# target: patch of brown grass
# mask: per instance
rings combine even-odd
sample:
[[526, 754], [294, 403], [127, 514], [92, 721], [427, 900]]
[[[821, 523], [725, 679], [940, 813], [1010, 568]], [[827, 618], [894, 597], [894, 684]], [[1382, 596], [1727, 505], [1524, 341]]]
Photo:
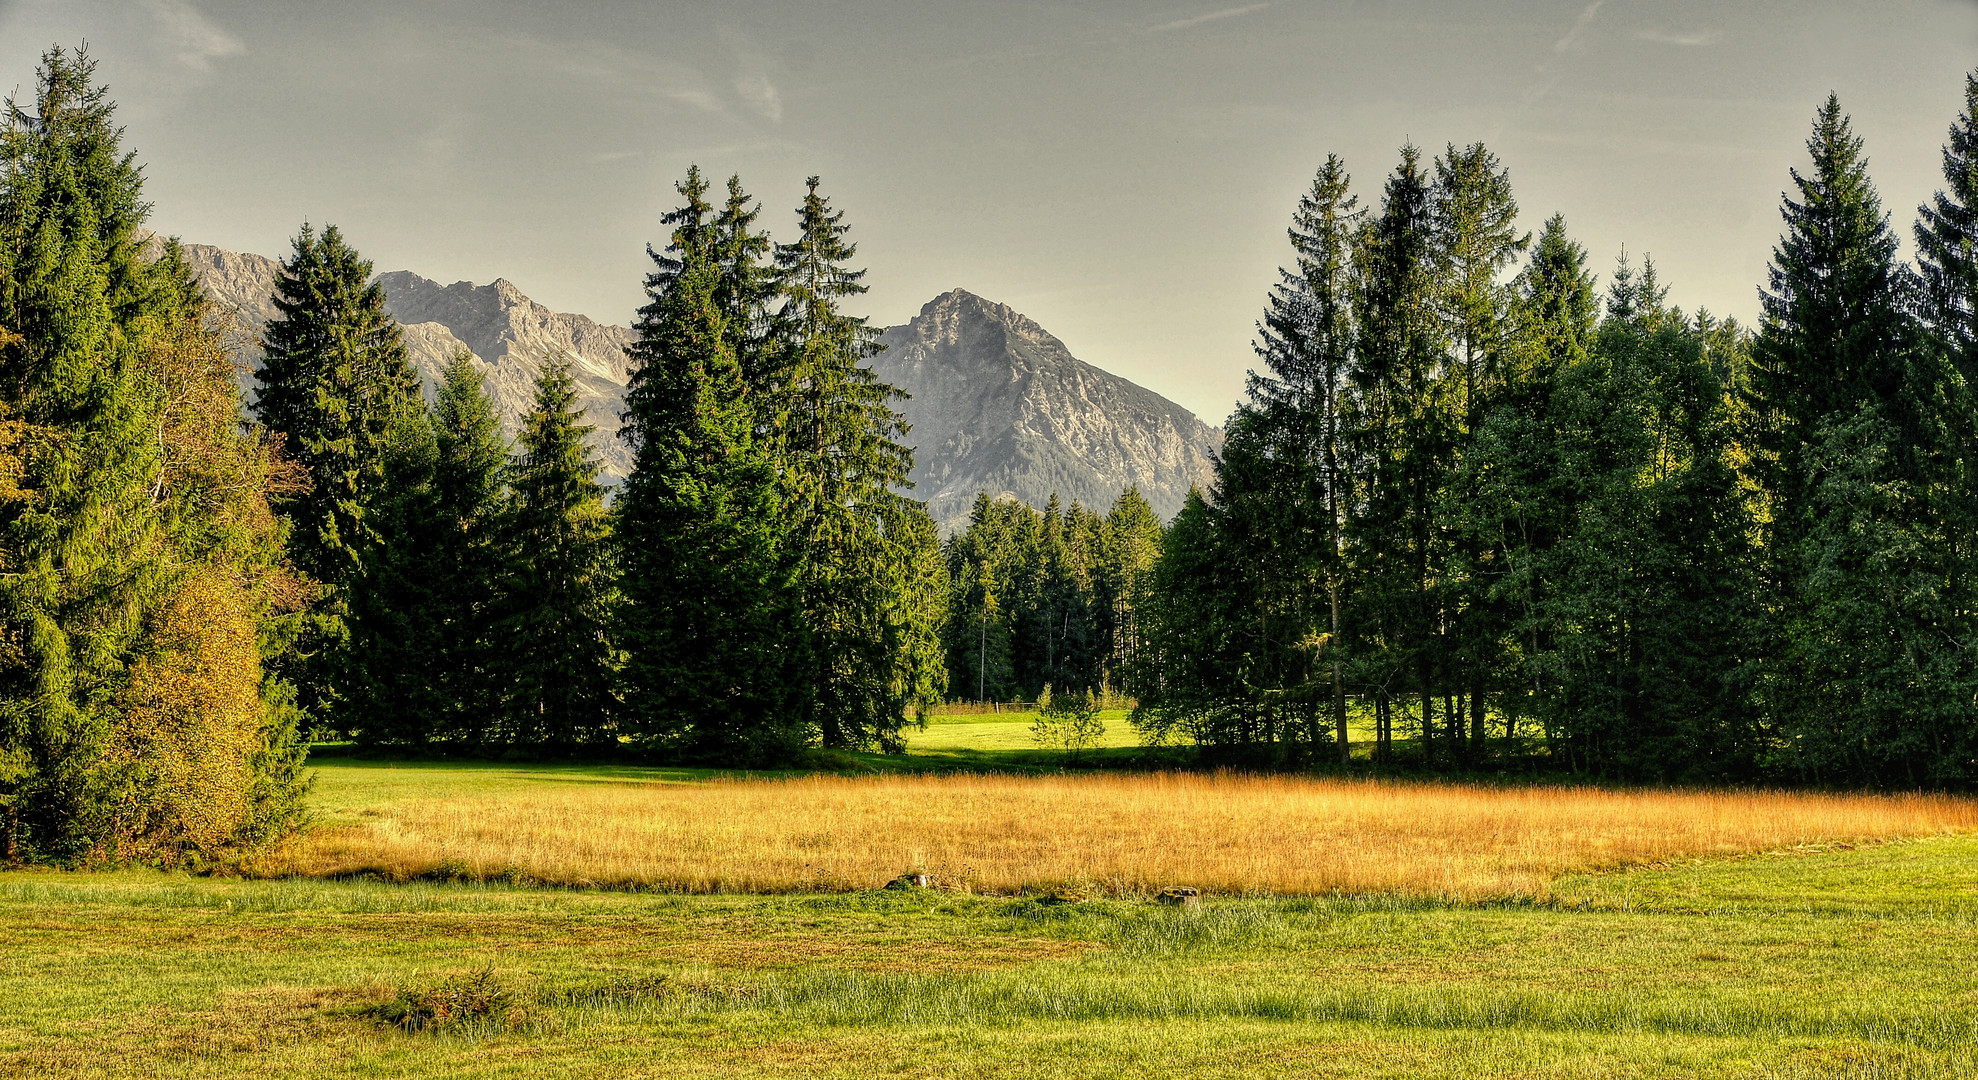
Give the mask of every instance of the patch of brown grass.
[[1002, 894], [1084, 885], [1114, 895], [1142, 895], [1179, 883], [1222, 894], [1400, 893], [1465, 899], [1543, 895], [1559, 873], [1818, 844], [1858, 843], [1978, 828], [1978, 801], [1944, 796], [1889, 796], [1759, 792], [1618, 792], [1573, 788], [1514, 788], [1275, 777], [1145, 774], [1077, 777], [911, 776], [577, 786], [403, 802], [357, 824], [315, 830], [288, 843], [262, 871], [317, 876], [449, 877], [702, 892], [872, 889], [905, 872], [928, 872], [947, 887]]

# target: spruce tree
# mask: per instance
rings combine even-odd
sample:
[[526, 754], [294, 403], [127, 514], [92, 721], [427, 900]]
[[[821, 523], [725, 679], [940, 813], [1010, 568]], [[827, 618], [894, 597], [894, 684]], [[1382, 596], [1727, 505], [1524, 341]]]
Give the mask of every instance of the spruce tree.
[[366, 572], [365, 557], [381, 540], [373, 521], [366, 520], [385, 491], [389, 442], [407, 415], [421, 409], [418, 378], [409, 361], [397, 323], [385, 313], [382, 287], [369, 280], [372, 269], [331, 225], [319, 235], [306, 223], [294, 240], [292, 256], [284, 261], [273, 300], [279, 315], [263, 332], [265, 363], [257, 375], [261, 387], [253, 407], [257, 419], [283, 439], [284, 452], [300, 464], [307, 478], [307, 489], [282, 500], [279, 508], [291, 523], [289, 550], [297, 568], [327, 588], [294, 668], [305, 708], [320, 719], [342, 721], [336, 703], [349, 659], [343, 651], [350, 588]]
[[[1568, 424], [1561, 392], [1568, 375], [1588, 363], [1598, 315], [1593, 275], [1586, 267], [1586, 251], [1568, 236], [1562, 216], [1547, 220], [1528, 263], [1514, 283], [1510, 317], [1513, 325], [1501, 371], [1501, 387], [1488, 402], [1463, 465], [1462, 489], [1470, 493], [1465, 532], [1480, 539], [1483, 556], [1494, 569], [1486, 584], [1490, 601], [1501, 613], [1502, 649], [1511, 655], [1497, 700], [1505, 716], [1507, 739], [1515, 734], [1519, 720], [1538, 719], [1551, 729], [1549, 674], [1558, 592], [1557, 549], [1572, 527], [1576, 492], [1571, 481]], [[1473, 732], [1482, 719], [1473, 713]]]
[[1796, 195], [1784, 199], [1785, 234], [1774, 252], [1752, 364], [1750, 393], [1756, 478], [1766, 499], [1767, 638], [1759, 699], [1781, 748], [1778, 764], [1816, 782], [1921, 783], [1968, 727], [1954, 703], [1970, 700], [1972, 677], [1956, 540], [1946, 533], [1945, 503], [1931, 494], [1953, 482], [1941, 468], [1952, 441], [1941, 404], [1950, 394], [1947, 367], [1920, 340], [1895, 254], [1897, 245], [1868, 175], [1860, 141], [1832, 95], [1818, 113], [1808, 145], [1813, 171], [1792, 173]]
[[1129, 485], [1118, 497], [1102, 522], [1098, 554], [1100, 606], [1105, 617], [1102, 633], [1105, 662], [1103, 685], [1110, 690], [1125, 691], [1129, 673], [1141, 655], [1144, 638], [1143, 612], [1149, 598], [1149, 576], [1159, 556], [1163, 528], [1156, 514], [1135, 486]]
[[443, 561], [434, 535], [441, 527], [433, 482], [437, 453], [432, 425], [422, 407], [396, 412], [383, 444], [379, 480], [364, 509], [364, 545], [353, 553], [362, 571], [343, 586], [339, 608], [344, 633], [330, 668], [336, 695], [323, 717], [365, 743], [424, 744], [439, 737], [450, 706], [442, 659], [451, 635], [439, 606], [439, 591], [458, 568]]
[[502, 599], [503, 550], [510, 450], [483, 376], [464, 349], [452, 355], [437, 386], [431, 421], [435, 445], [431, 487], [433, 510], [428, 542], [442, 571], [431, 583], [432, 618], [439, 628], [436, 668], [443, 713], [434, 720], [438, 737], [474, 744], [490, 741], [489, 723], [501, 708], [504, 643], [495, 627]]
[[1347, 530], [1355, 556], [1354, 630], [1370, 645], [1358, 672], [1364, 681], [1383, 686], [1414, 687], [1420, 709], [1413, 721], [1423, 738], [1424, 755], [1433, 755], [1434, 715], [1444, 549], [1436, 528], [1437, 500], [1447, 480], [1453, 437], [1441, 374], [1447, 353], [1446, 327], [1437, 310], [1436, 241], [1432, 189], [1416, 148], [1408, 145], [1384, 188], [1382, 206], [1361, 234], [1355, 252], [1355, 348], [1351, 378], [1355, 391], [1346, 427], [1362, 490]]
[[[1483, 751], [1486, 688], [1496, 663], [1506, 613], [1490, 601], [1490, 580], [1498, 570], [1490, 557], [1492, 536], [1471, 529], [1475, 494], [1463, 481], [1476, 473], [1464, 470], [1493, 395], [1501, 388], [1511, 322], [1512, 289], [1501, 274], [1530, 245], [1530, 233], [1520, 234], [1515, 224], [1518, 211], [1507, 172], [1481, 142], [1462, 148], [1452, 146], [1436, 162], [1435, 228], [1439, 303], [1452, 351], [1446, 400], [1452, 429], [1454, 468], [1437, 504], [1437, 531], [1447, 536], [1448, 580], [1444, 588], [1444, 650], [1449, 671], [1445, 695], [1453, 697], [1457, 708], [1446, 718], [1457, 758], [1468, 761]], [[1466, 710], [1470, 731], [1463, 731]]]
[[[1233, 424], [1240, 452], [1254, 430], [1263, 460], [1275, 461], [1274, 475], [1253, 492], [1243, 490], [1240, 470], [1225, 469], [1217, 488], [1258, 549], [1257, 569], [1278, 581], [1263, 591], [1283, 599], [1290, 640], [1305, 660], [1320, 659], [1330, 686], [1331, 735], [1342, 763], [1351, 757], [1346, 718], [1343, 613], [1346, 579], [1344, 521], [1351, 485], [1342, 433], [1353, 344], [1351, 249], [1363, 219], [1342, 160], [1331, 155], [1296, 208], [1288, 234], [1296, 259], [1296, 270], [1283, 269], [1267, 301], [1256, 350], [1269, 372], [1250, 374], [1247, 401]], [[1309, 663], [1299, 663], [1301, 683], [1310, 684]]]
[[581, 423], [567, 357], [545, 362], [538, 377], [533, 408], [524, 420], [511, 482], [513, 503], [504, 536], [509, 565], [497, 635], [502, 650], [495, 681], [506, 691], [502, 734], [507, 742], [568, 748], [595, 744], [613, 738], [615, 659], [608, 626], [613, 580], [608, 520], [597, 475], [600, 468], [586, 441], [592, 428]]
[[1960, 374], [1966, 387], [1978, 387], [1978, 71], [1966, 76], [1965, 108], [1951, 128], [1942, 153], [1942, 171], [1946, 186], [1920, 207], [1915, 231], [1926, 316]]
[[744, 765], [789, 760], [806, 741], [787, 643], [799, 616], [793, 604], [781, 493], [771, 450], [735, 348], [737, 335], [724, 305], [724, 236], [705, 197], [708, 185], [696, 167], [677, 188], [687, 202], [662, 219], [674, 229], [666, 252], [651, 252], [657, 268], [647, 279], [648, 304], [639, 312], [622, 433], [634, 449], [634, 464], [614, 505], [623, 590], [624, 692], [631, 725], [643, 739], [701, 758]]
[[242, 430], [231, 363], [175, 243], [153, 256], [142, 247], [142, 177], [88, 57], [57, 48], [43, 55], [31, 106], [9, 99], [0, 139], [0, 475], [0, 621], [11, 647], [0, 654], [0, 859], [172, 858], [274, 839], [296, 820], [303, 785], [293, 711], [284, 684], [264, 676], [264, 649], [280, 642], [284, 615], [308, 597], [281, 557], [281, 527], [268, 509], [268, 495], [292, 481], [256, 433]]
[[914, 509], [894, 491], [908, 483], [913, 451], [896, 441], [907, 430], [890, 403], [901, 394], [875, 377], [865, 363], [881, 349], [865, 318], [844, 313], [842, 303], [865, 292], [864, 271], [849, 268], [857, 247], [847, 240], [848, 229], [812, 177], [798, 214], [797, 240], [775, 248], [776, 287], [782, 299], [757, 385], [761, 427], [772, 432], [789, 534], [784, 549], [803, 616], [798, 683], [805, 692], [806, 725], [816, 729], [825, 748], [893, 745], [906, 710], [927, 703], [900, 699], [897, 689], [918, 684], [916, 676], [899, 668], [926, 648], [906, 637], [927, 619], [908, 616], [905, 563], [925, 555], [913, 533], [901, 531]]

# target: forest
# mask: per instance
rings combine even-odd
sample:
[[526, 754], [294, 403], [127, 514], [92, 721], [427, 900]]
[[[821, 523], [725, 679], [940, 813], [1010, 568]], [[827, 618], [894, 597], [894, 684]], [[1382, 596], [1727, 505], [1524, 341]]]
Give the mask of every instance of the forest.
[[[1944, 188], [1917, 212], [1911, 263], [1868, 175], [1863, 141], [1833, 96], [1816, 109], [1805, 160], [1792, 167], [1756, 327], [1674, 307], [1651, 259], [1622, 259], [1603, 284], [1559, 215], [1525, 232], [1506, 166], [1481, 142], [1426, 154], [1412, 144], [1364, 202], [1340, 158], [1328, 157], [1291, 214], [1289, 264], [1264, 300], [1247, 397], [1230, 419], [1214, 482], [1165, 525], [1131, 487], [1108, 509], [978, 499], [968, 527], [945, 540], [905, 483], [913, 456], [892, 389], [870, 374], [877, 333], [848, 308], [865, 289], [847, 224], [813, 177], [782, 241], [739, 181], [687, 171], [650, 258], [622, 429], [635, 465], [617, 489], [604, 488], [566, 364], [546, 363], [531, 413], [511, 446], [467, 353], [423, 389], [367, 262], [337, 226], [300, 225], [276, 287], [277, 318], [254, 344], [197, 287], [175, 243], [147, 233], [142, 170], [85, 53], [48, 51], [30, 101], [9, 101], [0, 142], [0, 861], [165, 858], [263, 845], [301, 820], [306, 746], [328, 740], [425, 752], [610, 757], [764, 768], [849, 750], [899, 751], [904, 730], [941, 702], [1077, 694], [1130, 701], [1143, 740], [1197, 747], [1202, 761], [1274, 769], [1518, 770], [1659, 783], [1757, 781], [1830, 787], [1967, 788], [1978, 778], [1978, 255], [1978, 73], [1943, 147]], [[264, 359], [244, 395], [234, 367], [251, 343]]]

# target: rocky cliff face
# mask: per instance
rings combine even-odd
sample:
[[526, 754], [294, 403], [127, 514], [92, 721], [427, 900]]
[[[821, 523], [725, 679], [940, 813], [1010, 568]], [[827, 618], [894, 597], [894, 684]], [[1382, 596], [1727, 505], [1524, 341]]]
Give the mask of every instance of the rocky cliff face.
[[[916, 446], [915, 490], [945, 531], [963, 527], [977, 491], [1009, 495], [1041, 507], [1053, 492], [1103, 512], [1127, 484], [1135, 484], [1163, 518], [1178, 511], [1191, 484], [1208, 483], [1222, 434], [1159, 395], [1083, 362], [1035, 322], [1009, 308], [958, 289], [930, 301], [911, 322], [883, 333], [887, 349], [873, 363], [877, 376], [913, 396], [897, 405], [913, 429], [906, 440]], [[607, 482], [616, 482], [631, 468], [630, 450], [616, 437], [629, 370], [625, 350], [635, 339], [629, 329], [547, 309], [508, 282], [440, 284], [405, 270], [381, 274], [389, 314], [405, 326], [405, 342], [430, 394], [444, 363], [459, 348], [471, 352], [511, 438], [533, 401], [533, 382], [546, 358], [567, 354]], [[257, 335], [276, 314], [271, 298], [280, 265], [273, 259], [201, 245], [185, 245], [186, 258], [211, 295]]]
[[[560, 355], [570, 356], [580, 407], [595, 430], [591, 438], [608, 482], [616, 482], [630, 469], [630, 452], [616, 436], [628, 372], [624, 349], [634, 340], [630, 329], [599, 324], [583, 316], [554, 312], [530, 299], [505, 278], [483, 287], [464, 281], [445, 287], [406, 270], [381, 275], [388, 313], [405, 326], [405, 342], [430, 398], [441, 370], [457, 349], [471, 352], [511, 439], [533, 402], [533, 384], [545, 360]], [[237, 314], [246, 328], [257, 335], [277, 313], [271, 299], [280, 264], [273, 259], [201, 245], [185, 245], [186, 259], [214, 299]], [[248, 358], [258, 368], [259, 354]], [[252, 379], [244, 389], [253, 393]]]
[[872, 362], [876, 375], [913, 396], [897, 406], [913, 429], [906, 440], [917, 445], [914, 492], [947, 531], [963, 526], [977, 491], [1010, 495], [1039, 507], [1055, 492], [1066, 504], [1075, 499], [1103, 513], [1127, 484], [1134, 484], [1165, 519], [1179, 510], [1191, 485], [1209, 483], [1222, 434], [1176, 404], [1140, 386], [1076, 359], [1061, 341], [1013, 309], [957, 289], [930, 301], [909, 324], [887, 330], [881, 339], [888, 348]]

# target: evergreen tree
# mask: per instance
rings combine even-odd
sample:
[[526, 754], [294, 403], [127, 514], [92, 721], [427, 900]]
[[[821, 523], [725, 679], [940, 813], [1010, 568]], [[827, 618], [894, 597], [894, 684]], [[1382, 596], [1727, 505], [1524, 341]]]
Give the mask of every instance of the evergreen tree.
[[1920, 208], [1915, 231], [1926, 316], [1968, 387], [1978, 387], [1978, 71], [1966, 77], [1965, 108], [1951, 128], [1942, 156], [1942, 170], [1946, 185]]
[[1097, 583], [1100, 610], [1105, 619], [1101, 632], [1106, 663], [1103, 682], [1107, 688], [1125, 690], [1144, 641], [1143, 611], [1150, 594], [1149, 576], [1160, 554], [1163, 531], [1160, 521], [1136, 487], [1130, 484], [1117, 498], [1102, 523], [1098, 555], [1100, 566]]
[[364, 544], [353, 553], [363, 571], [344, 586], [341, 608], [344, 635], [332, 669], [337, 695], [329, 718], [364, 743], [424, 744], [440, 736], [451, 707], [443, 656], [450, 644], [450, 630], [439, 607], [439, 593], [457, 568], [443, 561], [436, 540], [440, 525], [434, 485], [437, 450], [432, 426], [421, 402], [419, 408], [396, 411], [384, 440], [379, 481], [364, 508]]
[[280, 501], [279, 508], [291, 523], [290, 554], [298, 568], [330, 590], [317, 609], [295, 670], [305, 708], [319, 718], [362, 725], [363, 719], [338, 713], [339, 684], [348, 677], [344, 622], [352, 586], [365, 574], [365, 553], [378, 550], [381, 537], [368, 516], [385, 491], [389, 444], [408, 414], [421, 409], [418, 380], [405, 351], [398, 324], [385, 313], [382, 287], [369, 281], [372, 269], [331, 225], [319, 236], [305, 223], [277, 280], [274, 304], [280, 314], [264, 331], [265, 366], [256, 374], [261, 385], [253, 412], [305, 471], [308, 488]]
[[600, 742], [613, 736], [615, 661], [607, 623], [613, 588], [607, 516], [597, 475], [599, 467], [586, 441], [592, 428], [581, 423], [567, 357], [545, 363], [536, 382], [534, 405], [524, 422], [512, 478], [513, 504], [505, 536], [510, 565], [498, 635], [503, 649], [498, 681], [507, 691], [503, 733], [509, 742], [569, 747]]
[[503, 696], [495, 661], [495, 628], [504, 571], [501, 550], [508, 450], [495, 411], [469, 353], [461, 349], [444, 368], [430, 416], [423, 410], [402, 414], [387, 443], [384, 478], [369, 518], [377, 538], [364, 560], [366, 573], [350, 586], [348, 675], [343, 711], [363, 741], [420, 744], [435, 740], [475, 743], [488, 742]]
[[840, 211], [833, 211], [813, 176], [798, 212], [798, 239], [775, 248], [776, 285], [784, 300], [774, 323], [774, 367], [757, 380], [765, 428], [781, 434], [775, 449], [790, 532], [785, 549], [804, 619], [798, 684], [806, 700], [806, 726], [816, 728], [826, 748], [896, 745], [905, 710], [927, 703], [897, 698], [896, 688], [920, 685], [920, 676], [897, 669], [925, 652], [928, 643], [907, 640], [929, 620], [911, 611], [912, 584], [918, 580], [905, 564], [926, 555], [918, 531], [902, 531], [916, 509], [894, 491], [907, 484], [913, 452], [896, 441], [906, 430], [890, 401], [900, 395], [863, 365], [881, 349], [865, 318], [843, 313], [841, 303], [864, 292], [864, 272], [847, 266], [856, 253]]
[[1490, 601], [1489, 581], [1498, 573], [1490, 537], [1467, 528], [1476, 493], [1463, 481], [1478, 474], [1466, 468], [1492, 397], [1501, 390], [1505, 355], [1510, 347], [1512, 288], [1501, 275], [1529, 245], [1531, 237], [1516, 230], [1517, 204], [1513, 198], [1508, 173], [1481, 142], [1460, 149], [1452, 145], [1436, 163], [1435, 226], [1440, 305], [1452, 348], [1446, 398], [1454, 442], [1454, 465], [1437, 507], [1438, 531], [1447, 537], [1448, 579], [1444, 587], [1442, 647], [1448, 672], [1445, 694], [1455, 705], [1445, 718], [1457, 759], [1468, 762], [1483, 752], [1486, 691], [1497, 657], [1506, 614]]
[[502, 597], [504, 527], [508, 505], [506, 487], [510, 451], [482, 374], [474, 367], [471, 355], [462, 350], [452, 355], [439, 381], [431, 420], [435, 445], [432, 484], [433, 515], [427, 543], [440, 570], [431, 583], [432, 620], [439, 628], [435, 667], [443, 712], [433, 720], [437, 736], [472, 744], [489, 741], [488, 724], [501, 708], [500, 674], [507, 645], [495, 628]]
[[281, 527], [267, 501], [292, 480], [256, 434], [242, 430], [230, 361], [175, 243], [153, 258], [142, 249], [141, 174], [88, 57], [57, 48], [43, 55], [31, 108], [9, 98], [0, 134], [0, 558], [0, 731], [0, 859], [168, 858], [272, 840], [296, 821], [303, 787], [294, 712], [285, 684], [264, 676], [263, 660], [282, 641], [286, 613], [307, 601], [308, 590], [281, 558]]
[[1961, 702], [1971, 701], [1970, 628], [1961, 611], [1959, 560], [1933, 489], [1945, 487], [1947, 369], [1924, 347], [1908, 315], [1904, 279], [1895, 261], [1896, 242], [1868, 175], [1859, 140], [1831, 94], [1810, 137], [1811, 175], [1791, 174], [1798, 197], [1784, 200], [1785, 233], [1774, 253], [1750, 374], [1755, 477], [1766, 500], [1768, 640], [1759, 700], [1782, 746], [1779, 764], [1817, 782], [1919, 782], [1933, 778], [1933, 758], [1966, 739]]
[[[1352, 624], [1362, 641], [1359, 680], [1381, 687], [1415, 687], [1420, 709], [1412, 723], [1422, 736], [1425, 755], [1432, 753], [1444, 551], [1436, 527], [1436, 504], [1449, 472], [1453, 438], [1441, 372], [1447, 351], [1446, 327], [1437, 308], [1436, 237], [1431, 187], [1414, 146], [1405, 146], [1401, 162], [1386, 182], [1379, 214], [1363, 230], [1355, 251], [1353, 397], [1345, 432], [1356, 464], [1360, 494], [1347, 526], [1357, 580]], [[1393, 734], [1383, 722], [1382, 753]]]
[[647, 277], [648, 304], [639, 313], [622, 435], [633, 445], [634, 463], [615, 504], [624, 604], [621, 625], [626, 706], [638, 735], [697, 756], [743, 764], [787, 760], [806, 740], [788, 645], [789, 630], [799, 619], [783, 547], [786, 528], [774, 460], [735, 347], [736, 335], [724, 304], [723, 239], [697, 168], [677, 188], [687, 203], [663, 218], [674, 229], [666, 253], [652, 252], [657, 269]]
[[1282, 623], [1276, 681], [1294, 685], [1310, 744], [1321, 742], [1312, 665], [1324, 653], [1324, 675], [1330, 682], [1331, 735], [1342, 761], [1349, 760], [1341, 616], [1346, 578], [1344, 517], [1351, 495], [1342, 430], [1353, 334], [1350, 252], [1362, 219], [1342, 160], [1330, 155], [1297, 207], [1288, 233], [1296, 258], [1296, 270], [1283, 270], [1267, 301], [1256, 350], [1270, 371], [1249, 376], [1248, 402], [1239, 408], [1219, 473], [1218, 492], [1250, 564], [1261, 578], [1255, 590]]
[[[1502, 615], [1500, 649], [1506, 656], [1498, 702], [1506, 717], [1506, 738], [1514, 738], [1520, 718], [1538, 718], [1551, 730], [1554, 716], [1543, 708], [1553, 700], [1546, 672], [1554, 638], [1554, 605], [1558, 598], [1558, 548], [1572, 528], [1575, 488], [1570, 484], [1567, 403], [1561, 395], [1569, 375], [1589, 362], [1598, 313], [1593, 280], [1583, 248], [1568, 237], [1562, 217], [1548, 219], [1526, 267], [1515, 282], [1510, 317], [1514, 323], [1502, 372], [1502, 387], [1488, 403], [1464, 464], [1461, 487], [1470, 494], [1464, 531], [1479, 540], [1493, 571], [1484, 584], [1489, 601]], [[1473, 712], [1473, 731], [1482, 717]]]

